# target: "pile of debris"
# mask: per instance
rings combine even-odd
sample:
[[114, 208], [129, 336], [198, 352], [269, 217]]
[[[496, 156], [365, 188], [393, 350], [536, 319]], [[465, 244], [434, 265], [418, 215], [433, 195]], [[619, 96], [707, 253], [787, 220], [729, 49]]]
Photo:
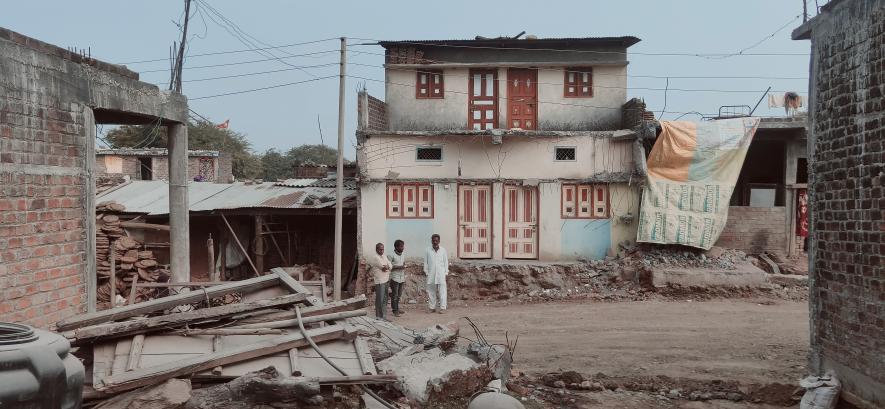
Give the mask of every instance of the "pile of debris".
[[166, 282], [170, 275], [166, 267], [159, 264], [153, 252], [144, 249], [142, 243], [128, 235], [119, 216], [112, 213], [125, 212], [124, 206], [114, 202], [101, 202], [96, 207], [97, 216], [96, 241], [96, 269], [99, 281], [97, 292], [97, 300], [104, 306], [110, 306], [112, 299], [115, 306], [147, 300], [156, 297], [156, 290], [152, 288], [137, 288], [132, 284], [140, 282]]
[[[504, 381], [509, 377], [513, 345], [491, 345], [471, 322], [477, 338], [468, 345], [459, 345], [459, 328], [454, 322], [416, 331], [386, 321], [367, 317], [365, 295], [328, 303], [322, 281], [297, 281], [297, 269], [274, 268], [267, 274], [246, 280], [207, 285], [198, 291], [189, 291], [58, 321], [55, 328], [74, 345], [74, 353], [86, 366], [87, 384], [84, 388], [84, 406], [104, 409], [145, 408], [231, 409], [260, 407], [287, 408], [461, 408], [494, 378]], [[204, 301], [240, 293], [239, 302], [216, 306]]]
[[735, 270], [738, 264], [751, 261], [746, 254], [739, 250], [714, 247], [706, 251], [690, 247], [666, 245], [644, 244], [640, 245], [621, 245], [623, 263], [635, 262], [647, 267], [662, 266], [686, 268], [714, 268], [724, 270]]
[[[299, 282], [283, 269], [273, 269], [271, 273], [250, 279], [205, 287], [202, 291], [184, 291], [178, 294], [70, 318], [57, 323], [56, 327], [76, 348], [74, 353], [87, 366], [87, 384], [84, 390], [85, 407], [109, 409], [138, 407], [137, 402], [152, 402], [152, 408], [242, 408], [272, 405], [279, 407], [356, 408], [360, 397], [374, 395], [373, 391], [359, 388], [367, 384], [387, 384], [397, 381], [397, 376], [379, 374], [367, 343], [349, 319], [365, 315], [365, 296], [328, 303], [308, 289], [317, 283]], [[233, 293], [244, 294], [239, 303], [180, 311], [182, 306], [205, 305], [200, 302]]]

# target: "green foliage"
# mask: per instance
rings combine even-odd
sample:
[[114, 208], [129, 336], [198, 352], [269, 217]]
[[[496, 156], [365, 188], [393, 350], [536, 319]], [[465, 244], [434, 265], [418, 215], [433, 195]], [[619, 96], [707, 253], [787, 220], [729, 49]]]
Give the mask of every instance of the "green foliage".
[[[273, 148], [261, 154], [254, 153], [249, 142], [244, 134], [227, 129], [219, 129], [208, 121], [188, 122], [188, 144], [190, 150], [216, 150], [232, 156], [232, 173], [238, 180], [261, 178], [267, 180], [287, 179], [294, 177], [294, 166], [311, 163], [335, 166], [337, 159], [337, 150], [324, 145], [303, 145], [291, 148], [284, 154]], [[150, 125], [146, 126], [135, 126], [125, 125], [108, 132], [105, 139], [115, 148], [166, 148], [168, 142], [166, 127]]]

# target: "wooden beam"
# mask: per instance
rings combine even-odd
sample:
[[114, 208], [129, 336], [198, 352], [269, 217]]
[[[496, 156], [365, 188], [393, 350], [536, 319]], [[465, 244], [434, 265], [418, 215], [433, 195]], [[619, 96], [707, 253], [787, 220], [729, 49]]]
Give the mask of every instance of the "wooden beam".
[[133, 337], [132, 342], [130, 348], [126, 371], [132, 371], [138, 368], [145, 340], [145, 336], [142, 334], [138, 334]]
[[130, 285], [131, 287], [128, 303], [129, 304], [135, 304], [136, 296], [136, 291], [140, 275], [136, 273], [137, 274], [132, 274], [133, 279], [132, 280]]
[[270, 287], [280, 283], [279, 277], [275, 275], [258, 277], [203, 289], [199, 291], [193, 291], [147, 301], [146, 302], [124, 306], [110, 311], [103, 311], [79, 315], [56, 323], [57, 331], [63, 331], [101, 323], [119, 320], [187, 304], [218, 297], [235, 292], [248, 292]]
[[300, 376], [303, 374], [299, 368], [298, 359], [298, 348], [293, 348], [288, 350], [288, 354], [291, 371], [291, 376]]
[[257, 269], [255, 265], [233, 229], [229, 223], [224, 213], [219, 213], [221, 217], [228, 229], [232, 238], [233, 238], [238, 247], [241, 251], [245, 258], [248, 262], [256, 276], [261, 276], [261, 272]]
[[293, 294], [270, 299], [206, 308], [197, 310], [122, 322], [96, 325], [65, 332], [62, 334], [74, 345], [79, 345], [89, 342], [94, 342], [101, 339], [121, 337], [196, 324], [218, 321], [236, 315], [267, 308], [284, 307], [304, 300], [307, 296], [303, 294]]
[[151, 230], [160, 231], [164, 231], [169, 232], [171, 228], [167, 225], [135, 222], [131, 221], [121, 221], [120, 224], [121, 228], [136, 229]]
[[[328, 321], [334, 321], [349, 318], [363, 316], [367, 315], [367, 312], [364, 308], [352, 311], [344, 311], [306, 317], [302, 316], [302, 321], [304, 324]], [[291, 319], [238, 325], [230, 328], [250, 329], [267, 328], [286, 328], [295, 327], [299, 324], [297, 318]]]
[[259, 215], [254, 215], [254, 241], [255, 267], [257, 272], [262, 273], [265, 271], [264, 266], [264, 258], [265, 252], [264, 241], [261, 234], [263, 231], [263, 216]]
[[395, 383], [399, 380], [397, 375], [389, 375], [385, 374], [381, 375], [374, 375], [346, 376], [333, 376], [313, 378], [307, 378], [310, 379], [315, 380], [322, 385], [334, 385], [359, 384]]
[[[367, 301], [365, 295], [361, 295], [343, 300], [325, 304], [321, 306], [317, 306], [302, 308], [301, 312], [303, 318], [313, 316], [364, 309]], [[275, 312], [269, 312], [260, 315], [247, 317], [232, 317], [235, 319], [241, 319], [242, 324], [238, 325], [239, 327], [248, 324], [295, 319], [295, 314], [291, 311], [279, 311]]]
[[306, 301], [307, 304], [311, 306], [319, 306], [323, 305], [322, 300], [316, 296], [299, 282], [290, 276], [284, 269], [278, 267], [271, 269], [271, 272], [278, 276], [282, 285], [288, 288], [292, 293], [301, 293], [310, 295]]
[[[215, 335], [213, 338], [212, 352], [221, 352], [222, 348], [223, 341], [221, 336]], [[223, 371], [223, 367], [219, 365], [212, 369], [212, 375], [221, 375]]]
[[209, 265], [208, 267], [209, 273], [209, 277], [211, 281], [220, 281], [220, 280], [217, 274], [216, 265], [214, 245], [214, 241], [210, 233], [209, 237], [207, 240], [207, 256]]
[[[308, 345], [307, 341], [301, 333], [272, 338], [230, 349], [167, 363], [120, 374], [114, 374], [104, 379], [102, 385], [96, 387], [98, 391], [121, 392], [161, 382], [175, 377], [184, 376], [212, 369], [218, 366], [227, 365]], [[355, 332], [340, 325], [336, 325], [307, 331], [308, 335], [316, 342], [320, 342], [347, 337], [354, 336]]]
[[169, 334], [186, 336], [209, 335], [219, 336], [240, 335], [283, 335], [290, 332], [283, 329], [269, 328], [210, 328], [208, 329], [183, 329], [171, 332]]
[[368, 344], [364, 338], [357, 336], [354, 342], [354, 347], [363, 376], [364, 375], [375, 375], [377, 372]]

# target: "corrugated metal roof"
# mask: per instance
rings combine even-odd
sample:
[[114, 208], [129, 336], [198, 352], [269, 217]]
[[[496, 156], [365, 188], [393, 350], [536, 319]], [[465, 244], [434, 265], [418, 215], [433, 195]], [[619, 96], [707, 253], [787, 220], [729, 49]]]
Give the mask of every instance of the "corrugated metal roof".
[[[335, 205], [335, 188], [312, 186], [292, 187], [271, 182], [256, 184], [247, 184], [243, 182], [228, 184], [221, 184], [201, 182], [189, 182], [188, 187], [189, 209], [193, 212], [227, 209], [260, 208], [303, 209], [311, 209], [331, 207]], [[132, 181], [124, 186], [97, 196], [97, 202], [113, 201], [125, 206], [128, 213], [142, 213], [150, 215], [168, 214], [168, 181]], [[353, 207], [356, 190], [352, 188], [345, 188], [344, 207]]]

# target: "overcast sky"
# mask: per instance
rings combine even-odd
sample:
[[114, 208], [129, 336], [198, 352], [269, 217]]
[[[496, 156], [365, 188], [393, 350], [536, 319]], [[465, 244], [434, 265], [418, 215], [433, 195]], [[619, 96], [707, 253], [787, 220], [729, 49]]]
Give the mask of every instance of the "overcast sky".
[[[184, 70], [184, 81], [279, 70], [273, 73], [185, 83], [183, 88], [193, 110], [217, 123], [229, 119], [231, 128], [247, 135], [256, 151], [322, 142], [316, 121], [319, 115], [325, 144], [336, 146], [338, 80], [333, 78], [242, 94], [202, 99], [196, 98], [337, 75], [338, 37], [373, 39], [468, 39], [477, 36], [515, 35], [523, 30], [538, 37], [635, 36], [643, 40], [630, 49], [628, 75], [689, 76], [795, 77], [801, 79], [720, 79], [670, 78], [665, 111], [715, 113], [721, 105], [754, 105], [768, 86], [777, 91], [793, 90], [806, 95], [809, 58], [805, 55], [744, 56], [716, 59], [687, 56], [638, 55], [634, 53], [735, 53], [757, 43], [783, 28], [747, 53], [807, 54], [809, 42], [789, 40], [791, 30], [801, 24], [802, 1], [762, 0], [727, 2], [704, 0], [682, 1], [639, 0], [629, 1], [493, 1], [455, 0], [444, 2], [392, 1], [323, 2], [212, 0], [208, 3], [246, 34], [266, 44], [277, 46], [332, 38], [333, 40], [272, 50], [274, 56], [312, 54], [284, 60], [295, 66], [321, 66], [299, 70], [254, 51], [188, 58], [186, 66], [194, 67], [262, 60], [268, 61]], [[141, 74], [141, 80], [159, 84], [169, 80], [169, 48], [180, 36], [177, 24], [183, 13], [183, 0], [143, 0], [43, 1], [7, 1], [0, 16], [0, 26], [64, 47], [91, 48], [93, 58], [124, 64]], [[235, 31], [195, 0], [197, 11], [190, 27], [189, 55], [248, 48], [230, 33]], [[666, 78], [628, 78], [628, 96], [645, 98], [649, 108], [658, 112], [664, 108]], [[356, 116], [355, 92], [365, 83], [371, 94], [383, 98], [383, 83], [348, 78], [347, 85], [346, 155], [352, 159]], [[349, 74], [383, 81], [383, 56], [354, 53], [347, 56], [350, 61], [371, 66], [348, 66]], [[769, 109], [764, 100], [756, 114], [783, 115], [783, 109]], [[354, 51], [382, 53], [380, 46], [351, 46]], [[684, 89], [747, 91], [753, 92], [689, 92]], [[664, 119], [674, 119], [678, 114], [665, 114]], [[366, 43], [370, 41], [351, 39], [349, 43]], [[161, 61], [138, 63], [131, 62], [155, 59]]]

